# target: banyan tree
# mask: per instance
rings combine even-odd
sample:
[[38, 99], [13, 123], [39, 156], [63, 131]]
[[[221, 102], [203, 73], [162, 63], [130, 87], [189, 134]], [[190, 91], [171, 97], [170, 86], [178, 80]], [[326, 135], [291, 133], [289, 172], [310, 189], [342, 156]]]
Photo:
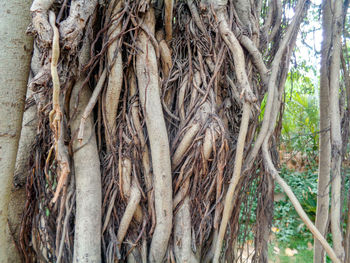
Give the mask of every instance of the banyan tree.
[[[164, 262], [234, 262], [242, 259], [242, 245], [250, 232], [254, 237], [253, 262], [267, 262], [267, 247], [273, 213], [273, 194], [275, 181], [282, 186], [305, 222], [333, 260], [339, 262], [331, 248], [304, 213], [294, 195], [278, 173], [276, 148], [283, 108], [281, 103], [290, 60], [299, 30], [310, 3], [306, 0], [291, 1], [269, 0], [150, 0], [34, 0], [30, 8], [32, 19], [26, 33], [34, 38], [24, 115], [14, 178], [15, 187], [26, 191], [21, 206], [9, 207], [23, 211], [20, 224], [13, 226], [12, 231], [21, 259], [26, 262]], [[257, 219], [254, 225], [248, 224], [253, 213]], [[257, 207], [252, 207], [252, 200], [257, 201]]]

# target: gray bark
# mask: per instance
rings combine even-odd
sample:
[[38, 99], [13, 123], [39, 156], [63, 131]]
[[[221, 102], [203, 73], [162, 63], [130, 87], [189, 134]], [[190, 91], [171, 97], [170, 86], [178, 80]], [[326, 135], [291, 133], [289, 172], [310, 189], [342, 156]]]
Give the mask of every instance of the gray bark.
[[[0, 80], [1, 84], [0, 93], [0, 194], [0, 262], [19, 262], [20, 260], [12, 239], [8, 222], [9, 212], [14, 211], [12, 207], [8, 207], [15, 165], [17, 149], [21, 126], [24, 103], [29, 70], [30, 54], [32, 47], [32, 39], [24, 34], [30, 21], [30, 15], [28, 11], [30, 6], [30, 1], [9, 0], [11, 1], [2, 1], [0, 5], [0, 41], [2, 45], [0, 52]], [[19, 209], [16, 205], [15, 209]]]
[[[73, 262], [101, 262], [101, 215], [102, 193], [99, 155], [98, 153], [94, 125], [93, 116], [91, 113], [85, 122], [82, 141], [74, 139], [73, 144], [73, 153], [76, 188], [76, 218], [74, 242], [74, 251]], [[84, 110], [88, 103], [91, 96], [90, 88], [86, 86], [82, 88], [79, 97], [79, 103], [76, 116], [72, 121], [71, 128], [73, 132], [78, 130]], [[75, 84], [73, 89], [70, 104], [72, 110], [80, 89], [84, 81], [84, 76]], [[80, 64], [87, 63], [85, 61]]]
[[332, 176], [331, 193], [331, 230], [333, 239], [334, 249], [339, 259], [344, 260], [344, 250], [343, 243], [342, 228], [340, 219], [342, 206], [341, 201], [341, 157], [342, 147], [341, 124], [339, 105], [340, 60], [341, 44], [342, 20], [342, 1], [329, 1], [331, 4], [331, 10], [333, 14], [332, 25], [332, 43], [333, 45], [332, 56], [330, 60], [329, 78], [330, 88], [330, 111], [331, 133], [331, 145], [332, 153], [331, 172]]
[[[329, 200], [330, 167], [331, 153], [330, 140], [329, 95], [329, 82], [327, 68], [328, 70], [328, 54], [331, 43], [331, 13], [327, 1], [323, 1], [323, 14], [322, 18], [323, 22], [323, 37], [322, 48], [321, 63], [320, 86], [320, 129], [321, 131], [319, 139], [319, 162], [318, 185], [316, 220], [315, 225], [322, 235], [325, 237], [327, 233], [329, 218]], [[315, 237], [314, 244], [314, 263], [320, 263], [325, 262], [325, 252], [320, 242]]]

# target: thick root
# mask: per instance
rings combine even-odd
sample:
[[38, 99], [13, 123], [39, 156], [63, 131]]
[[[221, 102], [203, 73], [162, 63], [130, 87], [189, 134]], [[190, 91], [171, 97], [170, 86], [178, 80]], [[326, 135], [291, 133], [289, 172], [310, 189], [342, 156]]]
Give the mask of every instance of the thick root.
[[[138, 52], [136, 60], [137, 77], [141, 102], [148, 132], [151, 149], [153, 171], [154, 177], [153, 181], [157, 183], [154, 186], [156, 217], [157, 221], [150, 248], [149, 259], [150, 262], [161, 262], [166, 252], [171, 232], [172, 224], [172, 182], [170, 156], [169, 143], [160, 98], [160, 89], [156, 54], [153, 45], [150, 43], [148, 35], [142, 31], [139, 36], [138, 41], [138, 45], [143, 52]], [[152, 9], [146, 13], [145, 24], [151, 31], [154, 35], [155, 20], [153, 11]]]
[[[108, 66], [110, 69], [108, 81], [108, 84], [104, 98], [105, 112], [105, 124], [107, 144], [108, 150], [115, 142], [115, 128], [117, 112], [120, 94], [122, 86], [123, 80], [123, 71], [122, 56], [120, 50], [120, 37], [118, 40], [118, 35], [120, 34], [121, 30], [121, 25], [120, 21], [116, 21], [111, 27], [108, 32], [109, 39], [117, 38], [109, 47], [107, 52], [107, 56]], [[112, 13], [112, 17], [116, 15], [120, 10], [122, 1], [120, 1], [114, 9]]]
[[165, 19], [164, 17], [165, 22], [165, 26], [166, 38], [165, 38], [167, 42], [170, 42], [172, 38], [172, 30], [173, 12], [173, 0], [165, 0], [164, 4], [165, 6]]
[[191, 237], [191, 223], [190, 204], [189, 199], [190, 198], [186, 197], [183, 202], [174, 218], [174, 250], [175, 254], [176, 262], [189, 262], [193, 263], [197, 262], [193, 254], [191, 247], [192, 238]]
[[128, 203], [121, 220], [118, 230], [117, 236], [117, 240], [119, 248], [120, 249], [122, 243], [129, 227], [130, 223], [132, 219], [133, 218], [141, 199], [141, 194], [135, 182], [133, 182], [130, 191], [130, 197], [128, 201]]
[[[74, 262], [101, 262], [101, 204], [102, 200], [101, 185], [100, 163], [95, 134], [93, 116], [91, 115], [86, 120], [84, 127], [84, 135], [81, 142], [77, 140], [73, 141], [75, 180], [76, 178], [76, 217], [74, 243]], [[71, 127], [72, 131], [78, 131], [83, 112], [89, 101], [91, 94], [87, 85], [81, 89], [84, 79], [82, 78], [76, 84], [73, 89], [69, 107], [73, 108], [80, 89], [80, 101], [75, 118], [71, 120]]]
[[179, 165], [183, 158], [185, 153], [193, 142], [193, 140], [197, 134], [200, 129], [200, 125], [199, 123], [195, 123], [186, 133], [176, 149], [176, 150], [172, 158], [172, 164], [173, 168], [175, 168]]
[[[17, 154], [15, 169], [14, 176], [14, 183], [15, 187], [24, 185], [25, 183], [28, 170], [28, 160], [30, 156], [31, 149], [35, 139], [36, 133], [36, 129], [38, 121], [37, 116], [37, 111], [35, 103], [34, 105], [28, 107], [23, 115], [22, 126], [18, 149]], [[28, 88], [27, 90], [26, 100], [31, 99], [34, 93]]]

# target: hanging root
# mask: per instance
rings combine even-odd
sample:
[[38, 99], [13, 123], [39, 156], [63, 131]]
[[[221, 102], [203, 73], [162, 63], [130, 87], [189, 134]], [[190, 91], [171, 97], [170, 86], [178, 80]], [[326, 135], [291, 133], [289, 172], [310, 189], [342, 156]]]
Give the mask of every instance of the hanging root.
[[197, 134], [200, 129], [200, 125], [199, 123], [195, 123], [194, 125], [190, 127], [183, 137], [176, 150], [172, 158], [172, 164], [173, 168], [175, 168], [179, 165], [183, 158], [185, 153], [193, 142], [193, 140]]
[[263, 144], [262, 149], [263, 154], [265, 163], [269, 172], [274, 179], [281, 187], [285, 192], [289, 198], [295, 209], [305, 224], [313, 234], [315, 238], [317, 238], [333, 262], [337, 263], [341, 263], [336, 254], [332, 248], [327, 241], [315, 226], [306, 214], [292, 190], [288, 185], [279, 175], [273, 164], [269, 153], [266, 139]]
[[191, 224], [190, 202], [187, 196], [183, 201], [183, 203], [178, 210], [174, 218], [174, 250], [176, 262], [184, 262], [193, 263], [198, 262], [194, 256], [191, 247], [192, 247]]
[[54, 33], [53, 35], [52, 46], [51, 70], [53, 89], [53, 93], [52, 100], [53, 108], [49, 115], [50, 122], [50, 126], [53, 132], [54, 136], [54, 147], [56, 154], [56, 159], [58, 163], [58, 173], [59, 177], [57, 187], [53, 198], [52, 203], [56, 202], [59, 196], [60, 192], [65, 184], [70, 171], [68, 152], [64, 144], [63, 131], [62, 133], [64, 127], [62, 119], [62, 113], [60, 104], [60, 87], [59, 78], [57, 70], [57, 66], [60, 53], [59, 40], [59, 33], [57, 28], [55, 24], [55, 15], [51, 10], [49, 13], [49, 20]]
[[236, 187], [240, 179], [242, 166], [244, 148], [247, 131], [248, 127], [250, 112], [250, 106], [248, 102], [243, 103], [243, 112], [237, 144], [235, 160], [234, 171], [232, 177], [226, 196], [224, 205], [224, 209], [218, 235], [213, 261], [215, 263], [219, 262], [222, 247], [222, 243], [226, 232], [226, 228], [229, 220], [231, 216], [233, 208], [233, 198], [236, 191]]
[[[134, 216], [141, 199], [141, 194], [136, 183], [135, 184], [135, 180], [132, 180], [131, 186], [129, 185], [123, 189], [124, 193], [128, 195], [128, 203], [123, 215], [118, 229], [117, 238], [118, 246], [120, 250], [121, 245], [129, 227], [131, 221]], [[123, 171], [123, 178], [127, 180], [130, 180], [131, 171], [129, 168], [127, 172], [124, 168]], [[130, 184], [130, 181], [129, 182], [126, 184]], [[130, 162], [130, 160], [127, 161]]]
[[[32, 147], [35, 140], [36, 128], [38, 123], [37, 114], [36, 104], [28, 106], [23, 114], [22, 126], [20, 138], [18, 147], [15, 167], [14, 178], [14, 183], [15, 187], [24, 185], [28, 174], [28, 160], [30, 156]], [[34, 93], [28, 88], [26, 98], [26, 104], [28, 104], [29, 100], [34, 100], [33, 97]]]
[[[155, 224], [155, 219], [153, 193], [152, 189], [153, 187], [152, 177], [150, 163], [149, 152], [143, 132], [140, 120], [139, 111], [140, 109], [138, 100], [134, 99], [131, 110], [133, 123], [135, 127], [138, 137], [140, 141], [142, 153], [142, 159], [143, 173], [145, 181], [147, 195], [148, 209], [150, 215], [152, 220], [152, 226], [156, 225]], [[129, 75], [130, 95], [132, 97], [136, 96], [136, 79], [135, 74], [133, 70], [131, 70]], [[152, 227], [151, 230], [152, 233]]]
[[[145, 118], [151, 149], [153, 171], [154, 177], [153, 181], [155, 182], [154, 186], [156, 217], [156, 226], [154, 231], [150, 249], [149, 258], [149, 262], [161, 262], [166, 252], [172, 228], [172, 182], [169, 143], [160, 98], [160, 86], [158, 80], [158, 73], [157, 60], [154, 48], [150, 42], [147, 34], [143, 30], [138, 37], [138, 45], [142, 51], [137, 53], [136, 60], [136, 69], [140, 98], [143, 111]], [[153, 11], [151, 8], [145, 15], [145, 24], [153, 35], [154, 33], [155, 20]]]
[[170, 42], [172, 38], [172, 30], [173, 12], [173, 0], [165, 0], [164, 4], [165, 6], [165, 19], [164, 17], [165, 22], [165, 26], [166, 38], [165, 37], [166, 42]]
[[159, 48], [162, 66], [162, 70], [164, 75], [164, 79], [167, 79], [169, 75], [170, 71], [170, 70], [172, 67], [172, 61], [171, 52], [166, 42], [163, 38], [163, 33], [162, 31], [158, 31], [156, 34], [156, 38], [159, 44]]
[[[111, 150], [116, 140], [115, 132], [116, 120], [119, 99], [123, 81], [123, 71], [122, 56], [120, 51], [121, 47], [122, 39], [120, 35], [121, 29], [121, 20], [116, 20], [112, 25], [108, 31], [108, 35], [110, 40], [115, 39], [108, 48], [107, 55], [107, 62], [109, 69], [108, 83], [104, 98], [105, 120], [105, 125], [107, 144], [108, 149]], [[119, 12], [122, 5], [123, 1], [119, 1], [112, 11], [112, 18], [118, 15], [118, 11]]]
[[[100, 163], [95, 134], [93, 117], [91, 114], [86, 120], [84, 127], [84, 135], [81, 141], [73, 140], [73, 154], [76, 185], [76, 209], [73, 262], [101, 262], [101, 201], [102, 197], [101, 188], [101, 182]], [[81, 87], [84, 82], [84, 76], [77, 81], [73, 89], [70, 102], [70, 108], [74, 109], [74, 104], [78, 95], [81, 99], [77, 109], [77, 113], [71, 121], [71, 128], [73, 133], [79, 129], [80, 121], [82, 117], [84, 110], [88, 105], [91, 94], [87, 86]], [[87, 56], [86, 51], [88, 51], [87, 44], [84, 42], [82, 56]], [[87, 60], [85, 57], [81, 60]], [[73, 114], [73, 110], [71, 110], [71, 114]], [[79, 89], [81, 91], [79, 96]]]
[[105, 68], [99, 79], [91, 97], [85, 109], [80, 122], [79, 131], [77, 139], [81, 142], [83, 139], [83, 135], [85, 122], [87, 118], [88, 118], [94, 107], [97, 101], [99, 95], [103, 87], [106, 77], [107, 72]]

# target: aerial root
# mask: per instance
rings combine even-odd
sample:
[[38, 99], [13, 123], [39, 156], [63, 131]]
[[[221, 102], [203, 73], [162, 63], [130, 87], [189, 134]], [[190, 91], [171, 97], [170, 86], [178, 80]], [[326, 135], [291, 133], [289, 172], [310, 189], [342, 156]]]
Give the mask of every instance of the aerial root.
[[121, 219], [121, 221], [118, 229], [117, 238], [119, 248], [120, 250], [121, 245], [129, 227], [131, 221], [134, 216], [141, 199], [141, 194], [137, 186], [134, 181], [131, 186], [130, 193], [130, 198], [129, 198], [127, 206]]
[[311, 231], [315, 238], [317, 238], [333, 262], [337, 263], [341, 263], [341, 260], [337, 256], [335, 252], [332, 248], [327, 241], [315, 226], [309, 218], [303, 209], [295, 195], [292, 190], [286, 182], [280, 177], [278, 172], [275, 168], [272, 162], [268, 149], [266, 141], [264, 141], [262, 149], [265, 163], [270, 174], [273, 178], [281, 187], [287, 195], [302, 220], [308, 228]]
[[[123, 68], [122, 55], [120, 51], [121, 36], [119, 36], [121, 31], [121, 23], [117, 23], [116, 25], [114, 24], [109, 28], [108, 33], [109, 39], [115, 39], [109, 46], [107, 52], [107, 64], [109, 68], [108, 82], [105, 94], [103, 99], [105, 107], [104, 108], [104, 115], [107, 145], [108, 150], [111, 151], [116, 140], [115, 130], [116, 122], [117, 112], [119, 101], [120, 93], [122, 88], [123, 80]], [[120, 11], [123, 1], [119, 1], [112, 11], [112, 17], [116, 15]]]
[[250, 114], [250, 106], [248, 102], [245, 102], [243, 106], [243, 111], [238, 140], [237, 143], [234, 170], [230, 184], [228, 189], [226, 195], [222, 217], [217, 240], [215, 250], [213, 261], [215, 263], [219, 262], [221, 252], [222, 244], [226, 231], [227, 225], [232, 213], [234, 203], [233, 202], [234, 195], [236, 192], [236, 187], [241, 177], [241, 173], [245, 141], [247, 132]]
[[120, 222], [118, 229], [117, 235], [118, 249], [120, 250], [121, 246], [133, 217], [139, 222], [142, 222], [142, 211], [139, 205], [141, 198], [141, 193], [134, 179], [131, 178], [132, 171], [131, 164], [131, 160], [127, 158], [122, 160], [123, 165], [121, 177], [122, 179], [122, 190], [124, 195], [127, 200], [127, 205]]
[[176, 262], [186, 262], [193, 263], [197, 261], [194, 256], [192, 250], [191, 222], [190, 205], [189, 197], [186, 197], [183, 202], [180, 206], [174, 218], [174, 250]]
[[200, 125], [197, 121], [197, 123], [194, 123], [188, 130], [183, 137], [176, 150], [172, 158], [172, 167], [175, 168], [179, 165], [183, 158], [185, 153], [193, 142], [193, 140], [197, 134], [200, 129]]
[[57, 187], [52, 200], [52, 204], [56, 202], [63, 187], [66, 183], [68, 176], [70, 172], [70, 166], [69, 162], [68, 151], [64, 143], [63, 133], [64, 127], [62, 119], [62, 115], [60, 97], [60, 87], [59, 78], [57, 70], [57, 66], [60, 53], [59, 40], [59, 34], [58, 30], [56, 26], [55, 16], [54, 12], [50, 11], [49, 14], [49, 21], [53, 31], [52, 49], [51, 68], [51, 72], [53, 88], [53, 93], [52, 100], [53, 108], [49, 115], [50, 122], [50, 126], [53, 132], [54, 136], [54, 146], [56, 154], [56, 159], [58, 163], [58, 182]]
[[165, 39], [168, 43], [171, 41], [172, 37], [172, 30], [173, 12], [173, 0], [165, 0], [164, 4], [165, 6], [165, 19], [164, 17], [165, 25], [165, 29], [166, 35]]
[[[100, 162], [94, 126], [94, 118], [91, 114], [86, 120], [84, 127], [84, 131], [82, 141], [79, 141], [73, 138], [72, 143], [74, 166], [76, 202], [74, 242], [73, 262], [80, 262], [83, 260], [94, 262], [101, 262], [101, 215], [102, 193], [101, 179]], [[70, 100], [71, 128], [73, 134], [78, 131], [83, 113], [88, 104], [91, 97], [90, 88], [84, 84], [86, 76], [82, 75], [77, 81], [73, 87]], [[80, 64], [84, 64], [88, 61], [89, 53], [89, 44], [85, 40], [82, 47]], [[79, 104], [74, 113], [75, 104], [79, 95]]]
[[107, 72], [107, 71], [108, 70], [104, 69], [99, 79], [91, 97], [85, 109], [80, 122], [79, 131], [77, 139], [80, 141], [82, 141], [85, 122], [87, 118], [88, 118], [94, 107], [97, 101], [99, 95], [102, 89], [106, 78]]
[[[150, 248], [149, 257], [149, 262], [161, 262], [166, 253], [171, 232], [172, 224], [172, 181], [169, 142], [160, 98], [160, 90], [157, 61], [156, 53], [154, 48], [150, 41], [147, 33], [141, 30], [137, 43], [142, 52], [138, 52], [136, 56], [136, 74], [138, 82], [139, 92], [143, 113], [146, 123], [151, 150], [154, 183], [157, 182], [154, 186], [156, 218], [156, 224]], [[151, 9], [145, 13], [144, 25], [151, 31], [150, 33], [154, 34], [155, 20], [153, 9]]]

